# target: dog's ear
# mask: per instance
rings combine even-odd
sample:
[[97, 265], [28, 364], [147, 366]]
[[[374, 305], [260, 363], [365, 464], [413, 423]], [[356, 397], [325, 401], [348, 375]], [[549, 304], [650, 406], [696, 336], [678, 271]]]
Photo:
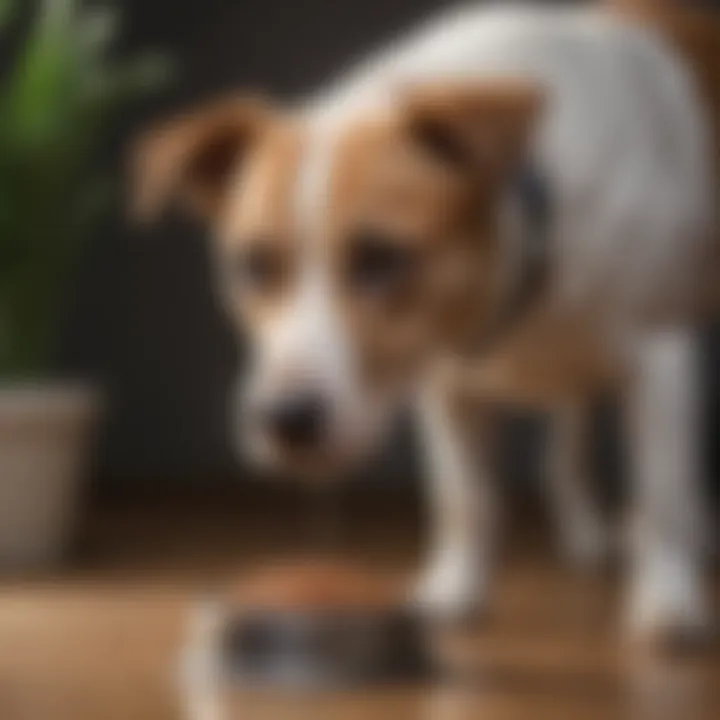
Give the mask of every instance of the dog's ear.
[[256, 99], [239, 98], [223, 101], [169, 122], [150, 131], [138, 141], [131, 154], [132, 216], [139, 221], [150, 221], [175, 201], [180, 201], [205, 220], [211, 220], [219, 211], [231, 176], [238, 168], [243, 156], [268, 125], [273, 114], [267, 104]]
[[534, 125], [543, 105], [543, 93], [540, 87], [530, 82], [505, 80], [492, 81], [478, 81], [415, 87], [407, 90], [401, 105], [404, 121], [413, 141], [441, 161], [455, 168], [492, 181], [501, 181], [511, 173], [522, 160], [527, 151]]

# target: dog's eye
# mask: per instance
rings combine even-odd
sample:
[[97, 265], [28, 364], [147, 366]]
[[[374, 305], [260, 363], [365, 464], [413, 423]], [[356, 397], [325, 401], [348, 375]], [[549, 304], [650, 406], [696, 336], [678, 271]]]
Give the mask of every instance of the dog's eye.
[[364, 232], [353, 238], [347, 270], [347, 282], [355, 289], [363, 292], [378, 293], [386, 292], [394, 289], [407, 280], [416, 264], [416, 255], [413, 249], [395, 239], [372, 232]]
[[234, 279], [245, 289], [257, 291], [267, 290], [275, 286], [280, 282], [283, 272], [283, 265], [281, 257], [274, 249], [266, 246], [256, 245], [245, 250], [236, 257], [234, 265]]

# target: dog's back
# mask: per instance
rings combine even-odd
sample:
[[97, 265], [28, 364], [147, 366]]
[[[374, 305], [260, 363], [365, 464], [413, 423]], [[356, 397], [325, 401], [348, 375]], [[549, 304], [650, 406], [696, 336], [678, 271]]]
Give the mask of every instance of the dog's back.
[[[612, 10], [626, 16], [630, 21], [645, 23], [663, 32], [676, 47], [691, 69], [707, 111], [708, 122], [713, 132], [714, 142], [714, 162], [720, 191], [720, 11], [703, 7], [701, 3], [685, 2], [678, 0], [609, 0], [608, 4]], [[709, 302], [711, 312], [720, 312], [720, 222], [716, 223], [718, 240], [715, 244], [715, 255], [712, 259], [712, 280], [708, 283], [710, 290]]]

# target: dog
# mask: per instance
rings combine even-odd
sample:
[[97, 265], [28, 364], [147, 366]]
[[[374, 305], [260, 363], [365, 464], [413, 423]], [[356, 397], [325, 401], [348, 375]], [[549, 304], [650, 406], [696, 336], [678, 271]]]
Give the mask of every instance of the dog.
[[719, 72], [707, 70], [713, 43], [687, 43], [687, 27], [708, 29], [710, 20], [666, 3], [618, 2], [588, 7], [514, 5], [464, 6], [430, 20], [297, 105], [279, 107], [257, 95], [225, 100], [162, 125], [143, 138], [135, 155], [136, 213], [146, 219], [178, 200], [210, 226], [221, 300], [240, 332], [249, 332], [252, 348], [249, 375], [238, 394], [246, 449], [261, 462], [320, 478], [333, 476], [377, 450], [404, 408], [416, 410], [424, 441], [432, 515], [428, 561], [416, 588], [420, 605], [440, 617], [457, 618], [476, 611], [487, 597], [497, 522], [489, 450], [494, 407], [505, 404], [547, 412], [553, 426], [548, 484], [564, 550], [578, 560], [594, 560], [604, 553], [608, 534], [587, 487], [588, 414], [594, 398], [609, 394], [621, 399], [630, 456], [632, 523], [628, 541], [626, 623], [634, 637], [692, 634], [708, 626], [709, 608], [703, 584], [703, 504], [698, 453], [697, 324], [712, 310], [718, 270], [715, 217]]

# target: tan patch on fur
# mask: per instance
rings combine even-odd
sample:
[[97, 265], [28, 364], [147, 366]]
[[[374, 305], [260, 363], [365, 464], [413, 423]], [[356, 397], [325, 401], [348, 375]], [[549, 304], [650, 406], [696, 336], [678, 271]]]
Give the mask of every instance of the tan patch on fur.
[[485, 80], [481, 83], [464, 81], [434, 84], [419, 87], [410, 92], [405, 103], [405, 112], [410, 128], [419, 133], [430, 131], [434, 137], [454, 144], [457, 151], [468, 156], [469, 163], [479, 170], [477, 181], [504, 182], [524, 158], [532, 135], [532, 129], [544, 104], [544, 93], [542, 88], [531, 81], [507, 79]]
[[220, 234], [231, 244], [250, 237], [267, 236], [291, 238], [293, 231], [293, 198], [298, 170], [302, 159], [303, 135], [302, 128], [291, 122], [277, 124], [270, 130], [249, 150], [244, 162], [236, 171], [231, 181], [227, 205], [220, 221]]
[[[319, 261], [329, 265], [337, 306], [344, 312], [344, 323], [363, 372], [363, 380], [376, 390], [403, 382], [441, 349], [454, 346], [489, 320], [499, 279], [499, 202], [506, 175], [522, 155], [539, 99], [536, 90], [510, 83], [417, 88], [394, 108], [371, 116], [358, 116], [341, 128], [329, 128], [326, 142], [331, 154], [326, 196], [309, 210], [322, 214], [313, 225], [324, 236], [308, 239], [324, 251]], [[226, 256], [240, 252], [246, 242], [272, 243], [287, 264], [286, 287], [291, 286], [296, 257], [307, 241], [297, 215], [298, 178], [316, 143], [325, 141], [314, 126], [311, 144], [301, 120], [290, 118], [266, 131], [246, 156], [239, 178], [233, 187], [221, 225], [221, 247]], [[371, 232], [390, 242], [407, 246], [415, 261], [411, 276], [395, 291], [383, 296], [364, 294], [348, 282], [348, 267], [360, 234]], [[282, 307], [279, 295], [238, 295], [236, 305], [251, 327], [266, 321], [272, 311]], [[457, 140], [461, 163], [439, 156], [415, 130], [428, 122], [452, 143]]]
[[417, 271], [401, 295], [385, 302], [366, 301], [341, 289], [339, 297], [345, 308], [347, 318], [373, 381], [391, 383], [434, 349], [455, 342], [471, 323], [479, 322], [485, 299], [493, 289], [497, 240], [492, 198], [455, 170], [443, 166], [414, 141], [401, 114], [360, 121], [340, 138], [335, 151], [328, 229], [336, 275], [341, 278], [352, 249], [353, 238], [364, 229], [375, 231], [411, 248], [418, 261]]
[[221, 263], [231, 268], [234, 263], [240, 262], [243, 253], [261, 251], [269, 254], [280, 266], [281, 278], [275, 286], [260, 292], [245, 292], [241, 281], [229, 277], [229, 289], [234, 311], [252, 325], [265, 321], [280, 304], [291, 288], [295, 269], [298, 261], [298, 247], [294, 220], [296, 180], [302, 157], [304, 130], [295, 122], [277, 123], [268, 129], [249, 151], [242, 165], [238, 167], [231, 182], [224, 211], [218, 220], [217, 242]]
[[466, 392], [475, 393], [485, 398], [527, 406], [552, 407], [560, 400], [591, 396], [614, 390], [624, 381], [626, 369], [621, 359], [610, 353], [607, 344], [603, 343], [591, 318], [574, 317], [540, 306], [518, 329], [478, 362], [458, 368], [456, 381]]
[[263, 102], [251, 98], [232, 98], [214, 104], [166, 123], [149, 132], [136, 143], [131, 155], [131, 167], [133, 190], [132, 214], [140, 221], [151, 220], [161, 212], [175, 199], [179, 199], [205, 218], [214, 218], [219, 212], [230, 174], [240, 160], [245, 148], [250, 146], [270, 122], [272, 112]]

